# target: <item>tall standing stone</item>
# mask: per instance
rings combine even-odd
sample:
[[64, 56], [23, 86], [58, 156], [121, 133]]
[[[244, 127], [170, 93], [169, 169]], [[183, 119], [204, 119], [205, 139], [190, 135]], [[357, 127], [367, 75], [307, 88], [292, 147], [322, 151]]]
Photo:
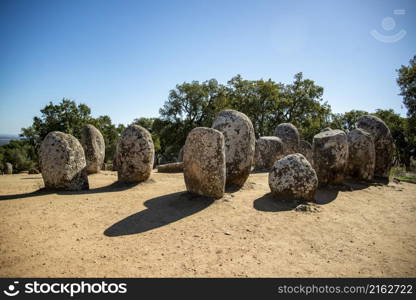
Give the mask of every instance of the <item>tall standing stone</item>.
[[183, 145], [180, 149], [179, 154], [178, 152], [177, 162], [183, 162], [183, 157], [184, 147]]
[[57, 131], [54, 131], [49, 133], [42, 142], [39, 150], [40, 165], [45, 186], [45, 188], [51, 189], [74, 190], [84, 190], [89, 188], [88, 178], [86, 168], [86, 161], [84, 151], [79, 141], [72, 135]]
[[270, 170], [273, 165], [277, 160], [281, 159], [284, 155], [284, 145], [280, 138], [272, 136], [264, 136], [266, 137], [261, 137], [256, 141], [255, 154], [255, 170]]
[[117, 148], [116, 156], [114, 160], [114, 163], [118, 173], [118, 179], [120, 182], [135, 183], [145, 181], [150, 177], [154, 161], [154, 146], [151, 135], [146, 129], [138, 125], [131, 125], [125, 129], [121, 135]]
[[241, 187], [247, 179], [251, 170], [255, 151], [255, 137], [254, 130], [251, 120], [244, 114], [234, 110], [224, 110], [219, 112], [214, 121], [212, 127], [213, 128], [223, 133], [225, 142], [226, 172], [227, 173], [226, 182], [226, 186], [234, 186]]
[[81, 135], [81, 143], [84, 150], [86, 159], [87, 167], [87, 171], [89, 174], [96, 173], [100, 171], [103, 165], [105, 156], [105, 142], [103, 137], [101, 133], [97, 128], [92, 125], [88, 124], [82, 128]]
[[394, 141], [389, 128], [380, 118], [373, 116], [367, 115], [360, 118], [357, 122], [357, 127], [362, 129], [368, 132], [373, 138], [375, 150], [375, 166], [374, 175], [377, 177], [388, 178], [392, 164], [394, 152]]
[[309, 142], [302, 140], [301, 140], [299, 144], [299, 153], [301, 153], [310, 163], [313, 167], [313, 153], [312, 146]]
[[274, 135], [280, 138], [283, 142], [285, 146], [286, 155], [287, 154], [299, 153], [299, 148], [300, 138], [298, 130], [293, 124], [289, 123], [282, 123], [277, 126], [275, 130]]
[[373, 140], [370, 134], [363, 130], [358, 128], [351, 131], [347, 134], [349, 150], [348, 167], [348, 171], [349, 175], [355, 178], [362, 180], [369, 180], [373, 179], [375, 166], [375, 149]]
[[4, 170], [5, 175], [6, 174], [13, 174], [13, 165], [11, 163], [7, 162], [6, 162]]
[[342, 184], [345, 176], [348, 159], [348, 143], [346, 133], [340, 130], [331, 130], [322, 132], [314, 136], [312, 148], [313, 148], [313, 157], [314, 167], [318, 177], [320, 185], [333, 184]]
[[187, 190], [190, 192], [205, 196], [217, 198], [221, 198], [224, 194], [226, 177], [226, 164], [224, 136], [220, 131], [211, 128], [201, 127], [196, 127], [188, 134], [184, 148], [183, 165], [184, 178]]

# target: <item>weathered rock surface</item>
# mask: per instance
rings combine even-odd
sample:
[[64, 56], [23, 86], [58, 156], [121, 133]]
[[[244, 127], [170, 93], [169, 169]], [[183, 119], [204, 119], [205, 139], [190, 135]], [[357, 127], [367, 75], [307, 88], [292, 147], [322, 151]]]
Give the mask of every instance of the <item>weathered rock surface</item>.
[[39, 157], [45, 188], [51, 189], [74, 190], [84, 190], [89, 188], [88, 178], [86, 168], [86, 161], [84, 151], [79, 141], [74, 137], [72, 135], [57, 131], [53, 131], [48, 134], [42, 142], [40, 148]]
[[13, 174], [13, 165], [11, 163], [7, 162], [5, 163], [4, 174]]
[[348, 166], [347, 170], [349, 175], [354, 178], [362, 180], [369, 180], [373, 179], [375, 166], [375, 149], [373, 140], [370, 134], [363, 130], [358, 128], [351, 131], [347, 134], [349, 150]]
[[105, 156], [105, 142], [103, 137], [101, 133], [97, 128], [92, 125], [88, 124], [82, 128], [81, 135], [81, 144], [84, 150], [87, 166], [87, 171], [89, 174], [96, 173], [100, 171], [103, 165]]
[[301, 153], [310, 163], [313, 167], [313, 153], [312, 146], [309, 142], [302, 140], [301, 140], [299, 144], [299, 153]]
[[171, 163], [160, 165], [157, 166], [157, 169], [159, 173], [171, 173], [182, 172], [183, 170], [183, 162], [175, 162]]
[[141, 182], [146, 180], [150, 177], [154, 160], [154, 146], [151, 135], [146, 129], [138, 125], [131, 125], [122, 132], [117, 148], [116, 156], [113, 161], [113, 165], [118, 173], [118, 179], [120, 182], [133, 183]]
[[182, 146], [178, 154], [177, 162], [183, 162], [183, 156], [184, 146]]
[[289, 123], [282, 123], [277, 126], [275, 130], [274, 135], [278, 137], [283, 141], [286, 153], [286, 155], [289, 154], [298, 153], [299, 151], [299, 147], [300, 139], [298, 130], [293, 124]]
[[224, 194], [226, 177], [226, 167], [225, 148], [224, 135], [219, 131], [211, 128], [201, 127], [196, 127], [188, 134], [184, 148], [183, 165], [184, 178], [187, 190], [190, 192], [205, 196], [217, 198], [221, 198]]
[[372, 137], [374, 142], [375, 152], [375, 165], [374, 176], [384, 178], [388, 178], [392, 164], [394, 152], [394, 141], [389, 128], [380, 118], [373, 116], [366, 115], [360, 118], [357, 122], [357, 128], [360, 128], [368, 132]]
[[255, 152], [255, 137], [253, 125], [248, 117], [243, 113], [233, 110], [222, 110], [216, 117], [211, 127], [223, 133], [225, 144], [226, 170], [226, 185], [241, 187], [247, 179], [251, 170]]
[[277, 137], [271, 136], [264, 136], [266, 137], [261, 137], [256, 141], [255, 154], [255, 170], [270, 170], [275, 162], [280, 159], [284, 156], [284, 145], [281, 139]]
[[340, 130], [323, 131], [313, 137], [313, 157], [314, 167], [318, 177], [320, 185], [333, 184], [342, 184], [345, 176], [348, 160], [348, 143], [346, 133]]
[[301, 153], [295, 153], [287, 156], [275, 162], [269, 174], [269, 186], [273, 195], [283, 200], [292, 200], [294, 199], [306, 201], [314, 201], [314, 197], [318, 186], [318, 181], [317, 174], [308, 161]]
[[333, 130], [333, 129], [329, 127], [325, 127], [325, 128], [320, 131], [322, 132], [329, 131]]
[[33, 168], [29, 170], [28, 174], [40, 174], [40, 171], [36, 169]]

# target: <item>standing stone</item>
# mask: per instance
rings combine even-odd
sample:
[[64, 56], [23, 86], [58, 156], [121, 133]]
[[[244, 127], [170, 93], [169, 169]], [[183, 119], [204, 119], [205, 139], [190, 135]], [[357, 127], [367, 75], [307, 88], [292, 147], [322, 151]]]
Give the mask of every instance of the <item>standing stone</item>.
[[344, 179], [345, 174], [348, 161], [348, 143], [346, 133], [340, 130], [323, 131], [313, 137], [313, 159], [314, 165], [319, 181], [319, 185], [334, 184], [342, 184]]
[[223, 133], [225, 142], [226, 172], [227, 172], [226, 181], [226, 186], [235, 186], [240, 187], [244, 184], [248, 177], [250, 172], [254, 157], [255, 149], [255, 137], [253, 125], [249, 118], [243, 113], [233, 110], [222, 110], [216, 117], [213, 123], [212, 128], [216, 129]]
[[322, 132], [329, 131], [333, 130], [333, 129], [329, 127], [325, 127], [325, 128], [320, 131]]
[[39, 155], [40, 165], [45, 186], [45, 188], [53, 189], [74, 190], [85, 190], [89, 188], [88, 178], [86, 168], [86, 161], [84, 151], [79, 141], [72, 135], [57, 131], [53, 131], [47, 135], [41, 144]]
[[255, 170], [265, 170], [269, 171], [277, 160], [281, 159], [284, 155], [284, 145], [281, 139], [277, 137], [271, 136], [264, 136], [266, 137], [261, 137], [256, 141], [255, 154]]
[[183, 172], [183, 162], [174, 162], [172, 163], [158, 165], [157, 168], [158, 173], [172, 173]]
[[375, 166], [375, 149], [373, 139], [369, 133], [361, 129], [356, 129], [349, 132], [347, 136], [348, 140], [349, 155], [348, 162], [348, 172], [350, 176], [357, 178], [361, 180], [369, 180], [373, 179]]
[[178, 154], [177, 162], [183, 162], [183, 158], [184, 146], [182, 146]]
[[283, 142], [285, 146], [286, 155], [287, 154], [299, 153], [299, 148], [300, 138], [298, 130], [293, 124], [289, 123], [282, 123], [277, 126], [275, 130], [274, 135], [280, 138]]
[[289, 155], [275, 162], [269, 174], [269, 186], [273, 195], [284, 200], [290, 200], [294, 199], [306, 201], [314, 201], [315, 194], [318, 186], [318, 179], [315, 171], [305, 157], [302, 154], [298, 153]]
[[4, 172], [6, 174], [13, 174], [13, 165], [11, 163], [7, 162], [6, 161]]
[[92, 125], [88, 124], [82, 128], [81, 135], [81, 143], [84, 150], [86, 159], [87, 167], [87, 171], [89, 174], [96, 173], [100, 171], [103, 165], [105, 156], [105, 144], [104, 139], [101, 133], [97, 128]]
[[184, 156], [183, 169], [186, 188], [190, 192], [205, 196], [217, 198], [221, 198], [224, 194], [226, 177], [226, 164], [224, 135], [219, 131], [211, 128], [201, 127], [197, 127], [188, 134], [184, 148]]
[[394, 152], [394, 141], [389, 128], [380, 118], [373, 116], [366, 115], [360, 118], [357, 122], [357, 127], [362, 129], [368, 132], [372, 137], [374, 142], [375, 152], [375, 168], [374, 175], [377, 177], [388, 178], [392, 164]]
[[151, 135], [146, 129], [138, 125], [131, 125], [124, 130], [118, 143], [116, 157], [113, 163], [118, 172], [118, 179], [120, 182], [133, 183], [141, 182], [146, 180], [150, 177], [154, 161], [154, 146]]
[[309, 142], [302, 140], [301, 140], [299, 144], [299, 153], [301, 153], [310, 163], [313, 167], [313, 153], [312, 146]]

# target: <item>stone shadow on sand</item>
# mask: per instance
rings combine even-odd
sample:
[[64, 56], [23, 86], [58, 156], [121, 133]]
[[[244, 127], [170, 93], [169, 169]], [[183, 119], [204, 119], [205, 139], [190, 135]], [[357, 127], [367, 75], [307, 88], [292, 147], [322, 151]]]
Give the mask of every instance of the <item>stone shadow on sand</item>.
[[[343, 185], [331, 185], [323, 187], [319, 187], [315, 195], [315, 202], [311, 202], [318, 205], [325, 205], [330, 203], [336, 199], [340, 191], [351, 192], [356, 190], [360, 190], [368, 188], [372, 186], [380, 186], [388, 184], [388, 179], [376, 178], [371, 181], [359, 181], [351, 179], [347, 179]], [[260, 211], [270, 212], [274, 212], [294, 210], [298, 205], [306, 202], [287, 199], [283, 198], [279, 199], [275, 197], [270, 193], [269, 193], [257, 199], [253, 203], [253, 207]]]
[[75, 195], [92, 194], [99, 193], [118, 192], [126, 190], [134, 187], [138, 185], [143, 184], [151, 183], [151, 181], [148, 182], [128, 184], [126, 183], [115, 182], [111, 184], [106, 186], [93, 189], [86, 190], [68, 191], [57, 190], [42, 188], [32, 192], [19, 194], [9, 195], [0, 196], [0, 201], [5, 200], [9, 200], [26, 198], [47, 195], [51, 194], [64, 195]]
[[[268, 212], [277, 212], [294, 210], [300, 204], [304, 204], [308, 202], [298, 200], [294, 200], [283, 198], [278, 198], [274, 196], [270, 193], [269, 193], [257, 199], [253, 202], [253, 206], [256, 210]], [[311, 202], [318, 205], [324, 205], [329, 203], [336, 199], [340, 189], [332, 188], [319, 188], [315, 195], [315, 202]]]
[[295, 209], [298, 204], [296, 201], [289, 201], [285, 199], [278, 199], [274, 197], [271, 193], [267, 193], [253, 202], [253, 207], [257, 210], [261, 211], [270, 212], [289, 211]]
[[143, 204], [148, 208], [146, 209], [131, 215], [123, 219], [112, 225], [104, 231], [104, 236], [113, 237], [136, 234], [142, 233], [159, 227], [167, 225], [196, 213], [206, 208], [214, 202], [214, 199], [193, 194], [186, 192], [178, 192], [166, 195], [165, 195], [148, 200]]

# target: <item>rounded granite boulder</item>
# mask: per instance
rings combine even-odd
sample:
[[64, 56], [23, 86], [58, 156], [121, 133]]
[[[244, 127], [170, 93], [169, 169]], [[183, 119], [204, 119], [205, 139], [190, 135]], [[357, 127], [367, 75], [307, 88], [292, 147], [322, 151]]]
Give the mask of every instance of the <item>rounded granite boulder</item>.
[[301, 140], [299, 144], [299, 153], [301, 153], [310, 163], [313, 167], [313, 153], [312, 146], [309, 142], [302, 140]]
[[340, 130], [332, 130], [328, 131], [324, 131], [314, 136], [312, 148], [313, 148], [313, 159], [314, 167], [318, 177], [320, 185], [333, 184], [342, 184], [345, 176], [348, 160], [348, 143], [346, 133]]
[[39, 154], [40, 165], [45, 186], [45, 188], [50, 189], [75, 190], [84, 190], [89, 188], [88, 178], [86, 168], [86, 161], [84, 151], [79, 141], [72, 135], [57, 131], [53, 131], [48, 134], [41, 143]]
[[362, 129], [367, 132], [372, 136], [374, 142], [375, 152], [375, 165], [374, 176], [384, 178], [388, 178], [392, 164], [394, 152], [394, 141], [389, 128], [381, 119], [375, 116], [366, 115], [360, 118], [357, 122], [357, 128]]
[[375, 166], [375, 149], [373, 140], [370, 134], [363, 130], [358, 128], [353, 130], [349, 132], [347, 136], [348, 140], [349, 151], [348, 166], [348, 173], [351, 177], [356, 178], [362, 180], [369, 180], [373, 179]]
[[275, 130], [274, 135], [280, 138], [284, 144], [286, 154], [290, 154], [297, 153], [299, 152], [299, 148], [300, 138], [298, 130], [293, 124], [289, 123], [282, 123], [277, 126]]
[[318, 181], [317, 174], [308, 161], [302, 154], [298, 153], [294, 154], [291, 154], [277, 161], [273, 166], [269, 173], [269, 185], [272, 195], [283, 200], [293, 200], [314, 201], [315, 194], [318, 186]]
[[284, 156], [284, 145], [280, 138], [273, 136], [266, 136], [258, 138], [256, 142], [255, 153], [255, 170], [265, 170], [269, 171], [275, 162], [280, 159]]
[[226, 185], [239, 187], [243, 186], [248, 177], [251, 170], [255, 152], [255, 137], [253, 125], [249, 118], [243, 113], [233, 110], [224, 110], [219, 112], [213, 123], [212, 128], [220, 131], [224, 135], [226, 164]]
[[209, 197], [217, 198], [221, 198], [225, 192], [226, 172], [225, 143], [223, 134], [219, 131], [211, 128], [201, 127], [196, 127], [188, 134], [184, 148], [183, 163], [183, 170], [186, 187], [189, 192]]
[[118, 173], [118, 179], [120, 182], [133, 183], [141, 182], [147, 180], [150, 176], [152, 171], [154, 160], [154, 146], [151, 135], [146, 129], [138, 125], [131, 125], [125, 129], [121, 135], [117, 148], [116, 156], [113, 163]]
[[81, 144], [84, 150], [86, 159], [87, 167], [87, 171], [89, 174], [96, 173], [100, 171], [103, 165], [105, 156], [105, 142], [103, 137], [101, 133], [97, 128], [92, 125], [88, 124], [83, 127], [81, 133]]

